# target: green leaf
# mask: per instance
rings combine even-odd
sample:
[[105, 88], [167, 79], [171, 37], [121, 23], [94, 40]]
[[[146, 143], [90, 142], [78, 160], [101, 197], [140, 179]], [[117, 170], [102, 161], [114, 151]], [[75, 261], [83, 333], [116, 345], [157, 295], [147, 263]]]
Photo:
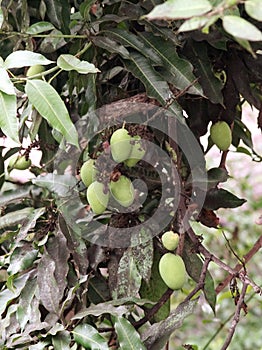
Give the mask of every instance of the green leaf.
[[115, 317], [114, 320], [114, 327], [117, 334], [118, 341], [120, 346], [119, 349], [126, 350], [146, 350], [146, 348], [142, 342], [139, 334], [129, 321], [123, 317]]
[[[202, 261], [196, 253], [194, 253], [194, 246], [187, 238], [184, 243], [183, 258], [186, 268], [187, 272], [192, 279], [198, 284], [201, 273], [203, 265]], [[204, 283], [203, 291], [207, 302], [208, 302], [212, 309], [215, 315], [216, 299], [216, 294], [214, 282], [212, 277], [209, 271], [207, 269], [207, 271]]]
[[41, 22], [37, 22], [31, 25], [26, 31], [27, 34], [31, 34], [32, 35], [42, 33], [51, 30], [55, 29], [54, 25], [52, 23], [44, 21], [39, 21]]
[[[168, 72], [168, 75], [172, 76], [172, 84], [178, 89], [182, 90], [188, 88], [190, 85], [196, 78], [193, 73], [193, 67], [190, 62], [186, 60], [179, 57], [174, 48], [174, 43], [170, 40], [163, 40], [163, 38], [154, 35], [150, 33], [145, 33], [140, 35], [147, 45], [154, 50], [161, 60], [164, 67]], [[188, 92], [192, 94], [203, 95], [202, 87], [197, 83], [196, 83], [188, 89]]]
[[0, 202], [0, 206], [5, 206], [5, 205], [17, 202], [21, 202], [21, 199], [28, 198], [30, 198], [30, 195], [32, 190], [32, 186], [28, 186], [24, 185], [23, 188], [16, 188], [15, 190], [2, 193], [1, 192]]
[[[148, 283], [143, 280], [141, 287], [139, 292], [142, 298], [150, 299], [152, 302], [158, 302], [159, 300], [167, 290], [167, 286], [166, 285], [160, 276], [158, 267], [160, 258], [161, 257], [158, 251], [155, 250], [154, 255], [154, 259], [150, 276], [150, 279]], [[170, 310], [170, 300], [168, 300], [158, 311], [154, 316], [151, 322], [158, 322], [164, 319], [169, 316]], [[149, 306], [147, 304], [147, 309], [150, 310]], [[145, 310], [145, 314], [148, 312]]]
[[0, 8], [0, 30], [2, 26], [2, 25], [4, 21], [4, 17], [2, 8]]
[[109, 350], [106, 340], [101, 336], [95, 328], [88, 324], [81, 324], [74, 328], [72, 332], [75, 341], [86, 349], [97, 350]]
[[112, 293], [114, 299], [122, 298], [126, 296], [129, 297], [136, 296], [140, 288], [141, 282], [141, 277], [138, 271], [135, 260], [133, 255], [132, 248], [128, 248], [124, 253], [119, 262], [117, 274], [117, 282]]
[[189, 0], [169, 0], [157, 6], [145, 17], [150, 20], [157, 19], [162, 19], [169, 20], [189, 18], [195, 16], [203, 15], [204, 14], [212, 9], [212, 7], [209, 2], [210, 1], [204, 0], [199, 0], [195, 1]]
[[224, 16], [222, 20], [223, 26], [225, 30], [226, 31], [234, 37], [251, 41], [262, 41], [262, 33], [259, 29], [249, 22], [243, 18], [236, 16], [228, 15], [230, 16]]
[[93, 41], [94, 45], [104, 49], [111, 53], [115, 53], [120, 54], [123, 58], [127, 58], [129, 57], [129, 53], [127, 49], [125, 47], [114, 40], [108, 37], [102, 36], [95, 36], [92, 41]]
[[262, 21], [262, 2], [259, 0], [246, 0], [244, 4], [246, 12], [247, 12], [249, 16], [257, 20], [258, 21]]
[[28, 80], [25, 87], [25, 91], [28, 96], [29, 101], [33, 104], [37, 111], [49, 122], [52, 127], [63, 135], [67, 141], [73, 145], [78, 146], [78, 135], [74, 125], [71, 120], [68, 112], [61, 98], [55, 89], [51, 85], [44, 81], [40, 80]]
[[25, 329], [24, 328], [29, 320], [32, 318], [33, 310], [32, 311], [33, 305], [33, 299], [37, 290], [37, 288], [36, 279], [32, 279], [28, 280], [24, 288], [21, 293], [19, 300], [19, 303], [17, 311], [17, 319], [20, 325], [21, 329]]
[[41, 54], [30, 51], [24, 50], [19, 50], [12, 52], [6, 59], [3, 66], [7, 69], [16, 68], [20, 68], [28, 66], [30, 66], [38, 64], [43, 65], [47, 65], [52, 63], [54, 62], [46, 58]]
[[195, 68], [196, 72], [195, 74], [199, 77], [199, 82], [200, 82], [205, 94], [210, 100], [213, 104], [219, 103], [223, 106], [223, 97], [221, 91], [223, 87], [222, 83], [219, 79], [215, 77], [210, 60], [208, 56], [207, 49], [207, 45], [200, 42], [191, 41], [186, 53], [190, 60], [193, 64]]
[[70, 34], [70, 12], [71, 8], [70, 3], [66, 0], [45, 0], [45, 4], [47, 9], [46, 14], [50, 21], [54, 26], [58, 28], [65, 34]]
[[9, 137], [14, 141], [17, 143], [21, 143], [19, 142], [18, 133], [18, 123], [16, 115], [16, 96], [14, 95], [7, 94], [1, 91], [0, 92], [0, 127], [5, 135]]
[[184, 32], [188, 31], [199, 30], [204, 27], [204, 29], [205, 31], [220, 18], [218, 15], [213, 15], [215, 16], [208, 17], [204, 16], [194, 17], [187, 20], [180, 26], [178, 32]]
[[[132, 72], [144, 85], [147, 91], [148, 96], [157, 100], [158, 100], [164, 107], [173, 95], [167, 83], [155, 70], [147, 59], [143, 56], [137, 53], [130, 53], [131, 61], [125, 61], [125, 64], [128, 70]], [[181, 107], [174, 101], [169, 108], [179, 119], [183, 124], [185, 123]]]
[[0, 217], [0, 229], [2, 229], [10, 226], [14, 226], [22, 223], [22, 221], [26, 219], [34, 210], [34, 208], [28, 207], [26, 208], [25, 208], [8, 213]]
[[54, 193], [59, 196], [63, 197], [72, 196], [72, 189], [76, 185], [77, 181], [75, 177], [71, 175], [67, 174], [65, 175], [59, 175], [51, 173], [47, 173], [49, 174], [43, 176], [41, 175], [34, 179], [32, 179], [33, 184], [47, 189], [51, 192]]
[[181, 327], [185, 318], [194, 312], [195, 307], [197, 303], [197, 299], [193, 300], [189, 300], [178, 305], [178, 307], [173, 311], [170, 314], [167, 318], [162, 321], [152, 325], [142, 334], [142, 339], [147, 349], [154, 350], [158, 350], [163, 348], [167, 342], [172, 332], [176, 329]]
[[92, 315], [99, 316], [106, 313], [112, 313], [112, 314], [117, 316], [121, 316], [126, 313], [129, 312], [129, 308], [128, 308], [123, 305], [137, 305], [141, 306], [149, 303], [150, 304], [154, 304], [154, 303], [147, 299], [142, 299], [135, 297], [125, 297], [127, 298], [122, 298], [114, 300], [108, 300], [110, 301], [100, 303], [96, 305], [92, 305], [89, 307], [80, 311], [72, 317], [73, 321], [75, 319], [80, 319], [86, 317], [86, 316], [91, 314]]
[[76, 70], [77, 72], [82, 74], [95, 73], [99, 72], [99, 71], [94, 65], [86, 61], [82, 61], [80, 60], [76, 57], [72, 55], [68, 54], [63, 54], [58, 57], [57, 63], [58, 67], [62, 69], [67, 71]]
[[[106, 30], [105, 32], [106, 36], [112, 37], [126, 47], [130, 47], [138, 51], [146, 57], [151, 59], [150, 60], [157, 64], [161, 64], [161, 59], [160, 59], [158, 54], [149, 46], [136, 35], [125, 30], [117, 29], [119, 28], [113, 28], [115, 29]], [[124, 56], [122, 55], [124, 59], [125, 57]], [[128, 55], [129, 57], [129, 52]]]
[[232, 193], [226, 190], [222, 189], [212, 188], [207, 193], [205, 201], [204, 206], [207, 209], [216, 210], [220, 208], [235, 208], [240, 206], [243, 205], [246, 201], [245, 199], [241, 199], [236, 196]]
[[6, 70], [7, 69], [1, 68], [0, 69], [0, 91], [1, 91], [9, 95], [15, 95], [15, 91], [13, 83], [12, 83]]
[[11, 275], [18, 273], [16, 272], [21, 272], [32, 266], [32, 265], [36, 258], [38, 253], [38, 250], [32, 248], [31, 244], [25, 244], [21, 247], [17, 247], [13, 252], [11, 255], [10, 260], [10, 264], [7, 270], [7, 272]]
[[100, 303], [96, 305], [91, 306], [86, 309], [79, 312], [70, 319], [74, 320], [77, 319], [81, 319], [89, 315], [92, 315], [97, 317], [102, 315], [105, 314], [109, 314], [115, 316], [121, 316], [124, 314], [128, 313], [128, 308], [122, 305], [122, 306], [113, 306], [111, 301], [108, 305], [108, 303]]
[[28, 217], [23, 221], [16, 238], [15, 242], [16, 246], [20, 241], [25, 239], [28, 233], [28, 231], [35, 227], [37, 219], [45, 213], [46, 209], [45, 207], [39, 207], [41, 208], [34, 209], [34, 211], [28, 215]]
[[52, 337], [52, 343], [54, 347], [55, 350], [69, 350], [71, 349], [70, 345], [71, 341], [70, 333], [67, 331], [60, 331], [59, 333]]
[[13, 288], [12, 290], [8, 289], [3, 289], [0, 293], [0, 315], [3, 313], [6, 308], [7, 305], [14, 299], [18, 297], [25, 286], [27, 282], [30, 275], [31, 274], [27, 273], [15, 278], [15, 279], [13, 283]]

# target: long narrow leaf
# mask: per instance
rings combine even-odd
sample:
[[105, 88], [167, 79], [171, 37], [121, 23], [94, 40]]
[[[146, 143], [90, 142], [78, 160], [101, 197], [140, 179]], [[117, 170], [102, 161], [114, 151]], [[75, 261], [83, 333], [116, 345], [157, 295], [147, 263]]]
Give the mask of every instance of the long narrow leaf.
[[38, 53], [33, 52], [24, 50], [19, 50], [14, 52], [13, 52], [7, 57], [5, 61], [4, 66], [6, 69], [16, 68], [20, 68], [28, 66], [30, 66], [38, 64], [43, 65], [47, 65], [52, 63], [54, 62], [46, 58], [42, 55]]
[[[172, 81], [176, 88], [183, 90], [190, 86], [196, 78], [193, 73], [193, 67], [190, 62], [186, 60], [179, 57], [177, 53], [173, 42], [169, 40], [164, 40], [160, 37], [154, 35], [150, 33], [145, 33], [140, 36], [144, 42], [154, 50], [161, 60], [164, 66], [172, 77]], [[199, 95], [204, 95], [201, 86], [197, 83], [189, 88], [188, 92]]]
[[28, 96], [29, 100], [34, 106], [39, 113], [48, 121], [53, 128], [61, 133], [69, 143], [78, 146], [78, 137], [77, 132], [74, 125], [71, 120], [68, 112], [62, 100], [57, 92], [51, 85], [44, 81], [40, 80], [28, 80], [25, 87], [25, 91]]
[[146, 348], [142, 342], [139, 334], [129, 321], [123, 317], [115, 317], [114, 325], [120, 347], [120, 349], [124, 350], [128, 349], [129, 350], [146, 350]]
[[0, 127], [6, 136], [10, 137], [11, 139], [17, 143], [19, 143], [18, 132], [18, 124], [16, 116], [16, 96], [14, 95], [9, 95], [1, 91], [0, 92]]
[[[144, 85], [147, 91], [148, 97], [154, 98], [162, 104], [162, 106], [165, 106], [173, 95], [166, 81], [163, 80], [161, 76], [157, 73], [150, 63], [145, 57], [138, 53], [130, 53], [131, 60], [125, 63], [128, 70], [132, 72], [137, 78], [139, 78]], [[180, 120], [180, 121], [184, 123], [184, 120], [181, 107], [174, 101], [169, 108]]]

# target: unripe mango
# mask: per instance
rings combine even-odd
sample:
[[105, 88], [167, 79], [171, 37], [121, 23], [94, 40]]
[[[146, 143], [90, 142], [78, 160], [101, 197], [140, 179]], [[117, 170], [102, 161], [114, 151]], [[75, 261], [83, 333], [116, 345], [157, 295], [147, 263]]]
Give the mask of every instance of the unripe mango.
[[120, 163], [129, 158], [131, 151], [132, 146], [130, 142], [131, 140], [131, 136], [129, 135], [127, 130], [123, 128], [116, 130], [112, 135], [110, 139], [111, 154], [115, 162]]
[[27, 77], [31, 77], [35, 75], [39, 74], [45, 71], [45, 70], [44, 66], [43, 66], [39, 64], [35, 65], [34, 65], [30, 67], [29, 68], [27, 71], [26, 75]]
[[161, 258], [159, 262], [159, 272], [161, 277], [165, 283], [168, 287], [174, 290], [177, 290], [182, 288], [186, 280], [186, 272], [185, 265], [181, 257], [177, 255], [170, 253], [165, 253]]
[[116, 201], [124, 207], [128, 207], [133, 203], [134, 199], [134, 188], [132, 183], [131, 180], [123, 175], [122, 174], [116, 182], [111, 181], [110, 184], [110, 190], [112, 195]]
[[138, 135], [131, 138], [131, 152], [129, 156], [129, 159], [126, 160], [125, 163], [128, 167], [132, 167], [136, 165], [144, 156], [146, 151], [145, 150], [142, 145], [140, 135], [139, 137]]
[[211, 126], [210, 131], [210, 135], [212, 140], [217, 147], [222, 151], [226, 151], [230, 146], [232, 142], [232, 133], [230, 128], [228, 124], [224, 121], [219, 121]]
[[31, 159], [26, 159], [25, 155], [22, 156], [18, 155], [20, 156], [15, 156], [11, 158], [9, 163], [8, 166], [8, 170], [11, 171], [13, 169], [24, 170], [28, 169], [31, 165]]
[[102, 182], [95, 181], [94, 182], [90, 184], [87, 190], [87, 199], [91, 207], [92, 211], [96, 214], [102, 214], [105, 210], [107, 207], [109, 199], [109, 192], [105, 193], [104, 188], [104, 184], [100, 183]]
[[179, 237], [178, 233], [174, 233], [173, 231], [168, 231], [164, 233], [161, 238], [162, 240], [163, 246], [168, 250], [172, 251], [176, 249], [178, 245], [179, 241]]
[[80, 176], [82, 181], [85, 185], [87, 188], [93, 181], [94, 183], [97, 173], [97, 171], [94, 165], [95, 165], [95, 161], [92, 159], [90, 159], [83, 163], [83, 164], [80, 170]]

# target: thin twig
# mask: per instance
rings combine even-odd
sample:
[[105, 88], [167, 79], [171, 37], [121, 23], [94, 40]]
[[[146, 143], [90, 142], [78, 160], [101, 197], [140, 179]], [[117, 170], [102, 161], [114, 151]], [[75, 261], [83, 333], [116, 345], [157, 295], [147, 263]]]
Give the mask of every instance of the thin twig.
[[246, 293], [248, 285], [247, 283], [244, 283], [243, 286], [237, 305], [232, 323], [230, 327], [228, 335], [221, 349], [222, 350], [226, 350], [230, 344], [236, 329], [236, 327], [239, 321], [240, 317], [241, 310], [243, 306], [244, 300]]
[[172, 295], [173, 291], [172, 289], [167, 289], [167, 290], [162, 296], [159, 300], [147, 313], [144, 317], [133, 324], [133, 325], [135, 328], [139, 328], [151, 319], [163, 305], [167, 302], [171, 295]]
[[199, 280], [196, 287], [191, 291], [185, 299], [184, 302], [188, 301], [189, 300], [200, 290], [204, 288], [205, 282], [206, 274], [208, 270], [208, 266], [211, 260], [210, 256], [209, 258], [206, 258], [202, 267], [202, 268]]
[[[242, 260], [246, 261], [244, 262], [246, 263], [259, 251], [262, 246], [262, 236], [260, 236], [248, 253], [244, 256]], [[219, 294], [229, 283], [232, 277], [232, 275], [229, 275], [216, 287], [216, 293]], [[234, 268], [234, 270], [236, 273], [240, 271], [243, 267], [244, 266], [240, 263], [238, 263]], [[261, 291], [261, 288], [260, 289]]]

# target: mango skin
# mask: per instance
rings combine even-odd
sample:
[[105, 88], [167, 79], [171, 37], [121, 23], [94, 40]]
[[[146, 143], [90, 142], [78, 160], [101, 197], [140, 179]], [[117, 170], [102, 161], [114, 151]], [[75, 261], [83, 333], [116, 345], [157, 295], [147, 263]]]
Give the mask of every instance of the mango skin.
[[125, 161], [125, 165], [129, 166], [127, 167], [132, 167], [136, 165], [144, 156], [146, 152], [146, 150], [142, 147], [140, 135], [139, 137], [138, 135], [131, 138], [131, 143], [132, 147], [131, 148], [131, 152], [128, 159]]
[[131, 151], [132, 146], [130, 142], [131, 140], [131, 136], [129, 135], [127, 130], [123, 128], [116, 130], [112, 135], [110, 139], [110, 145], [112, 157], [113, 158], [115, 162], [120, 163], [124, 161], [129, 158]]
[[163, 246], [168, 250], [172, 251], [176, 249], [178, 245], [179, 241], [179, 236], [178, 234], [173, 232], [174, 231], [167, 231], [161, 236]]
[[31, 165], [31, 159], [26, 160], [26, 158], [23, 154], [23, 156], [16, 156], [11, 158], [9, 164], [8, 163], [8, 168], [11, 172], [12, 169], [22, 170], [25, 170], [29, 168]]
[[101, 183], [97, 181], [93, 181], [95, 182], [91, 183], [87, 190], [86, 194], [88, 202], [93, 212], [98, 215], [103, 213], [107, 207], [109, 199], [109, 192], [105, 193], [104, 192], [104, 184]]
[[224, 121], [219, 121], [211, 126], [210, 131], [210, 136], [215, 145], [222, 151], [227, 151], [230, 146], [232, 142], [232, 133], [230, 128], [228, 124]]
[[26, 75], [27, 77], [31, 77], [38, 74], [43, 73], [45, 70], [44, 66], [43, 66], [39, 64], [35, 65], [34, 65], [30, 67], [29, 68], [27, 71]]
[[172, 253], [165, 253], [161, 258], [159, 262], [159, 272], [161, 277], [165, 283], [170, 289], [175, 290], [181, 289], [186, 281], [186, 272], [185, 265], [181, 257]]
[[85, 162], [84, 162], [80, 170], [80, 176], [82, 181], [85, 185], [87, 187], [93, 182], [95, 181], [95, 178], [97, 174], [97, 171], [95, 167], [95, 162], [93, 159], [89, 159]]
[[131, 180], [123, 175], [121, 175], [119, 179], [115, 182], [111, 181], [110, 184], [110, 190], [112, 195], [117, 202], [124, 207], [128, 207], [133, 203], [134, 199], [134, 188], [132, 183]]

